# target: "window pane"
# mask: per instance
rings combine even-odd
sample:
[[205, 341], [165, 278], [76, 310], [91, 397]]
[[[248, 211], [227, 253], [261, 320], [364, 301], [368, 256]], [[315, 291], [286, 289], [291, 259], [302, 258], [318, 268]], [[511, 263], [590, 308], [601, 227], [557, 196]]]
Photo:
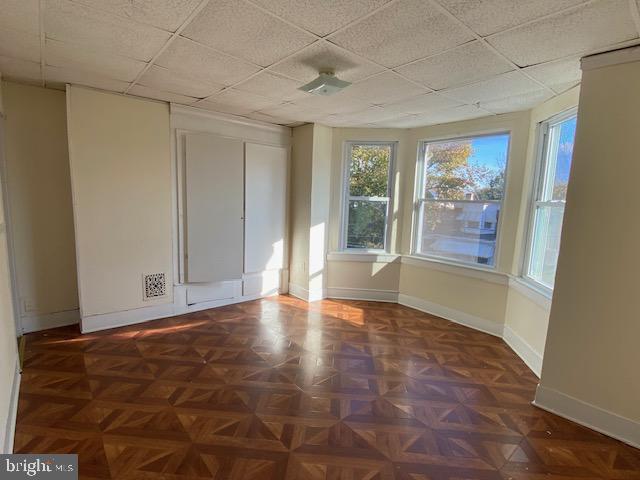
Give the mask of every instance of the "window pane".
[[373, 201], [349, 200], [347, 243], [347, 248], [383, 249], [384, 245], [387, 205], [388, 201]]
[[577, 120], [575, 116], [559, 123], [555, 124], [550, 127], [548, 137], [547, 156], [545, 160], [545, 167], [542, 194], [540, 200], [549, 201], [549, 200], [564, 201], [566, 197], [566, 193], [569, 177]]
[[349, 172], [349, 195], [354, 196], [377, 197], [388, 197], [388, 183], [389, 169], [391, 154], [391, 145], [353, 145], [351, 151], [350, 171]]
[[534, 223], [534, 230], [531, 248], [532, 252], [529, 269], [529, 276], [533, 279], [550, 288], [553, 288], [556, 270], [557, 259], [559, 251], [564, 210], [564, 206], [541, 206], [536, 209]]
[[498, 200], [503, 199], [505, 172], [508, 151], [509, 139], [509, 134], [499, 134], [472, 138], [429, 143], [425, 151], [424, 198], [431, 199], [464, 200]]
[[431, 201], [425, 201], [421, 213], [421, 234], [417, 253], [426, 253], [460, 261], [494, 266], [495, 262], [495, 252], [500, 206], [499, 202], [463, 202], [449, 201], [445, 202]]

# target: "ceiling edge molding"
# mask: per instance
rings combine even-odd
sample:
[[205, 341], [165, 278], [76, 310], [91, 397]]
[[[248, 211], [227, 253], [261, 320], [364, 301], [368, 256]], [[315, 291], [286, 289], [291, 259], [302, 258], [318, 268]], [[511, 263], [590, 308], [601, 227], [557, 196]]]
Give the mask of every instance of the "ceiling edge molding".
[[640, 61], [640, 45], [634, 46], [584, 57], [581, 60], [581, 69], [584, 71], [596, 69], [614, 65], [633, 62]]

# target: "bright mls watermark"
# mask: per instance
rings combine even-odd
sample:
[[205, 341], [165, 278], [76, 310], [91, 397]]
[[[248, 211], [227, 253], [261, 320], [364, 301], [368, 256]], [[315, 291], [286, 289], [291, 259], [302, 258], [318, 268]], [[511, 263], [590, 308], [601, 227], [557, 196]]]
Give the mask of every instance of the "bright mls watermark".
[[0, 457], [0, 480], [37, 479], [60, 480], [78, 480], [78, 455], [74, 454], [2, 454]]

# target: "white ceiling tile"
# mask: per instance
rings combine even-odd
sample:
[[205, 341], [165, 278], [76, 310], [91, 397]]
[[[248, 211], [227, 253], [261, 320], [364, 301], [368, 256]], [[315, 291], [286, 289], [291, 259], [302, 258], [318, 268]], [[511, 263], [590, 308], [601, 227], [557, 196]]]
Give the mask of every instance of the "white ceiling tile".
[[161, 30], [78, 4], [65, 0], [47, 0], [45, 12], [44, 25], [47, 38], [81, 45], [94, 50], [114, 53], [145, 61], [150, 60], [168, 40], [170, 34]]
[[252, 112], [242, 116], [255, 120], [272, 124], [281, 125], [286, 125], [292, 122], [290, 119], [281, 119], [259, 112]]
[[279, 64], [273, 67], [274, 71], [306, 83], [314, 79], [322, 71], [333, 71], [338, 78], [352, 82], [360, 80], [383, 70], [384, 69], [356, 55], [346, 51], [328, 42], [319, 41], [297, 53]]
[[8, 29], [19, 30], [34, 35], [39, 35], [39, 0], [0, 0], [0, 12], [3, 12], [0, 16], [0, 30]]
[[188, 96], [203, 98], [211, 95], [222, 89], [223, 85], [217, 84], [210, 82], [206, 83], [178, 72], [154, 65], [144, 73], [140, 79], [141, 84], [163, 91], [175, 93]]
[[561, 14], [535, 22], [489, 37], [488, 41], [519, 66], [528, 66], [584, 52], [588, 53], [604, 46], [611, 45], [638, 37], [638, 32], [629, 11], [629, 3], [621, 0], [602, 0]]
[[367, 101], [372, 104], [382, 104], [389, 103], [428, 92], [428, 89], [416, 85], [391, 72], [385, 72], [352, 85], [345, 89], [345, 93], [351, 96]]
[[218, 0], [211, 3], [190, 23], [181, 34], [196, 41], [263, 66], [267, 66], [313, 42], [316, 38], [268, 14], [243, 0]]
[[129, 83], [112, 79], [90, 72], [50, 66], [45, 66], [45, 78], [47, 85], [51, 84], [65, 84], [67, 83], [87, 86], [115, 92], [123, 92], [128, 87]]
[[36, 62], [40, 62], [40, 41], [39, 36], [30, 34], [23, 31], [0, 28], [0, 55]]
[[353, 96], [349, 94], [349, 88], [330, 96], [321, 96], [302, 92], [304, 97], [296, 99], [295, 103], [304, 107], [309, 108], [329, 114], [348, 113], [364, 109], [370, 107], [371, 103]]
[[7, 57], [0, 56], [0, 71], [2, 74], [2, 80], [14, 80], [22, 82], [36, 83], [41, 84], [41, 76], [40, 63]]
[[300, 82], [265, 71], [234, 87], [236, 90], [252, 93], [266, 97], [276, 99], [282, 102], [304, 97], [306, 93], [298, 89], [302, 84]]
[[245, 115], [251, 112], [278, 105], [281, 102], [245, 92], [241, 92], [233, 89], [229, 89], [224, 91], [212, 98], [198, 103], [197, 107], [225, 113], [229, 113], [239, 115]]
[[561, 93], [574, 86], [580, 82], [582, 72], [580, 66], [580, 58], [576, 58], [568, 60], [561, 60], [529, 67], [524, 70], [527, 74], [543, 83], [553, 89], [556, 93]]
[[260, 70], [258, 66], [215, 51], [210, 48], [185, 38], [179, 37], [172, 42], [168, 48], [158, 59], [156, 64], [193, 77], [227, 86], [235, 83]]
[[462, 84], [469, 83], [498, 74], [514, 70], [510, 63], [479, 41], [475, 41], [438, 55], [398, 68], [397, 71], [408, 78], [426, 85], [437, 90]]
[[260, 112], [284, 120], [291, 120], [285, 123], [290, 123], [297, 121], [313, 122], [320, 118], [326, 117], [326, 113], [311, 109], [310, 108], [292, 103], [287, 103], [271, 107], [260, 109]]
[[389, 2], [391, 0], [325, 0], [321, 1], [315, 0], [255, 0], [258, 4], [284, 18], [320, 36], [324, 36]]
[[148, 24], [166, 30], [173, 32], [186, 20], [193, 10], [197, 7], [201, 0], [111, 0], [107, 1], [103, 0], [74, 0], [80, 3], [123, 17], [129, 18], [135, 21]]
[[422, 95], [401, 101], [396, 103], [386, 104], [382, 106], [386, 112], [397, 114], [417, 114], [436, 111], [455, 107], [461, 105], [460, 102], [432, 93], [428, 93]]
[[506, 98], [510, 96], [534, 92], [544, 88], [538, 84], [517, 71], [507, 73], [473, 84], [443, 91], [446, 95], [459, 100], [464, 103], [471, 104], [483, 103]]
[[528, 0], [524, 1], [518, 0], [439, 0], [442, 5], [476, 32], [482, 36], [486, 36], [497, 32], [581, 3], [586, 0]]
[[188, 105], [193, 103], [199, 99], [196, 98], [162, 91], [142, 85], [136, 84], [127, 92], [131, 95], [160, 100], [168, 102]]
[[545, 90], [538, 90], [538, 91], [515, 95], [506, 97], [506, 98], [481, 103], [481, 107], [492, 112], [497, 114], [524, 110], [532, 108], [551, 98], [554, 95]]
[[45, 45], [45, 58], [48, 65], [92, 72], [107, 77], [125, 81], [133, 81], [146, 65], [144, 62], [121, 56], [112, 54], [94, 52], [76, 44], [70, 44], [47, 39]]
[[429, 2], [422, 0], [401, 0], [330, 37], [331, 41], [388, 67], [394, 67], [459, 45], [473, 39], [472, 35]]
[[425, 114], [417, 115], [412, 118], [406, 118], [403, 128], [413, 128], [423, 126], [447, 123], [455, 122], [488, 116], [491, 115], [483, 110], [481, 110], [474, 106], [468, 105], [463, 105], [450, 109], [442, 110]]
[[375, 123], [399, 116], [395, 114], [387, 112], [381, 107], [372, 106], [360, 111], [344, 114], [333, 115], [325, 119], [330, 124], [345, 126], [353, 125], [354, 126], [369, 123]]

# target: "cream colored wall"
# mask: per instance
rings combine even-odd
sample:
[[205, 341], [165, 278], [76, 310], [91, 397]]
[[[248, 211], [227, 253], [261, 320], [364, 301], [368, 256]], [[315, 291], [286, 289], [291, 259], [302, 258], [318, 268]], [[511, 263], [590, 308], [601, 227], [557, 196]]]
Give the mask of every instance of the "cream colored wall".
[[313, 148], [313, 125], [309, 124], [292, 129], [292, 140], [290, 182], [290, 241], [289, 280], [291, 284], [306, 288], [308, 284], [309, 235], [311, 204], [311, 183]]
[[[408, 256], [411, 252], [414, 190], [417, 152], [420, 141], [508, 131], [511, 135], [507, 172], [506, 188], [501, 221], [497, 263], [495, 271], [506, 275], [510, 273], [521, 202], [521, 193], [527, 150], [529, 119], [529, 111], [452, 123], [409, 130], [408, 143], [401, 170], [405, 172], [404, 188], [402, 192], [402, 215], [401, 252]], [[441, 307], [458, 311], [501, 326], [504, 322], [508, 290], [506, 279], [500, 284], [489, 282], [481, 276], [457, 274], [442, 270], [439, 265], [425, 260], [420, 267], [403, 263], [400, 271], [399, 288], [400, 294], [436, 304]], [[458, 269], [462, 274], [465, 269]], [[500, 327], [494, 329], [499, 332]]]
[[[128, 97], [72, 86], [67, 90], [69, 146], [73, 197], [81, 313], [84, 318], [92, 315], [117, 312], [173, 302], [172, 276], [172, 188], [170, 154], [169, 108], [167, 104]], [[168, 280], [168, 297], [143, 302], [142, 283], [143, 273], [165, 272]]]
[[[334, 252], [339, 250], [343, 210], [344, 158], [345, 141], [386, 141], [397, 142], [396, 158], [393, 175], [395, 185], [390, 227], [391, 228], [389, 252], [397, 254], [401, 227], [401, 210], [400, 193], [403, 189], [404, 174], [401, 169], [402, 159], [406, 154], [408, 131], [399, 129], [333, 128], [332, 156], [331, 219], [329, 233], [329, 251]], [[327, 264], [328, 277], [327, 288], [350, 288], [370, 290], [398, 291], [400, 268], [399, 262], [391, 264], [349, 261], [335, 261], [329, 260]]]
[[3, 86], [7, 118], [6, 125], [6, 163], [9, 201], [11, 208], [11, 227], [20, 312], [21, 316], [46, 314], [78, 309], [78, 303], [74, 232], [67, 142], [65, 93], [55, 90], [6, 82]]
[[[12, 290], [8, 259], [6, 229], [3, 202], [3, 195], [4, 181], [0, 185], [0, 387], [0, 453], [11, 453], [10, 438], [12, 426], [11, 412], [12, 404], [14, 379], [17, 369], [18, 354], [17, 350], [14, 314], [12, 300]], [[0, 83], [0, 116], [5, 114], [2, 99], [3, 87]], [[0, 130], [0, 135], [5, 136], [5, 132]], [[0, 141], [0, 149], [5, 147]], [[4, 121], [0, 120], [2, 127], [4, 127]], [[0, 151], [0, 160], [3, 155]]]
[[316, 123], [313, 130], [313, 149], [311, 191], [311, 199], [309, 251], [309, 290], [321, 296], [327, 284], [326, 259], [330, 218], [331, 176], [331, 150], [333, 129]]
[[526, 295], [516, 288], [509, 287], [505, 313], [505, 325], [532, 349], [540, 359], [543, 357], [548, 325], [549, 311], [549, 306], [543, 306]]
[[[571, 177], [568, 189], [562, 239], [540, 387], [574, 398], [635, 422], [640, 422], [640, 382], [638, 378], [640, 326], [640, 297], [638, 289], [640, 223], [638, 223], [638, 193], [640, 138], [639, 132], [640, 92], [640, 61], [584, 71], [583, 75]], [[634, 435], [636, 442], [640, 441], [636, 423]]]
[[400, 274], [400, 262], [396, 261], [391, 263], [375, 262], [347, 261], [328, 261], [328, 288], [355, 289], [374, 290], [390, 292], [398, 292], [398, 285]]

